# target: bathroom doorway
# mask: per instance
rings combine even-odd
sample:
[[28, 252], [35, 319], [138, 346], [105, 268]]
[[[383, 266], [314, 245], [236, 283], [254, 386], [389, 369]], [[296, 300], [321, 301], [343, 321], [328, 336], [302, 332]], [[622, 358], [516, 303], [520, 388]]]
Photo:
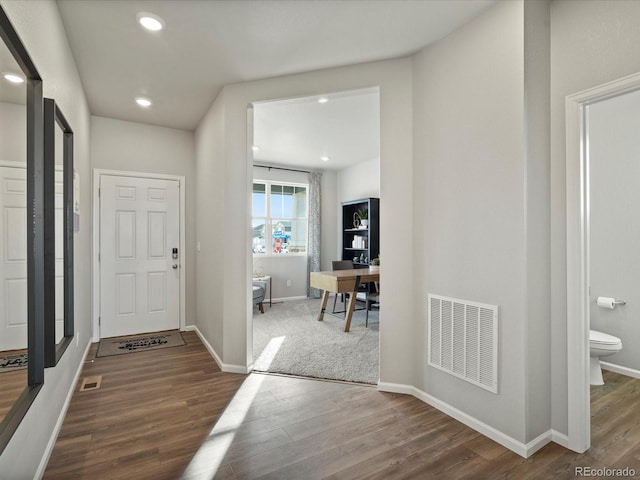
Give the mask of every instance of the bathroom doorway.
[[587, 107], [586, 118], [588, 145], [587, 151], [589, 174], [589, 273], [591, 292], [589, 317], [591, 331], [602, 332], [621, 341], [621, 348], [604, 349], [600, 362], [604, 369], [640, 379], [640, 322], [634, 320], [640, 318], [640, 251], [640, 218], [636, 214], [640, 209], [640, 122], [640, 89], [595, 102]]
[[[622, 340], [622, 350], [601, 359], [605, 369], [626, 376], [621, 378], [640, 377], [640, 354], [636, 355], [640, 341], [640, 330], [632, 320], [640, 314], [640, 294], [633, 291], [640, 279], [630, 278], [634, 270], [640, 272], [640, 256], [636, 252], [640, 234], [640, 220], [635, 220], [637, 190], [640, 185], [640, 132], [638, 118], [640, 114], [640, 73], [567, 97], [567, 274], [568, 352], [568, 447], [581, 453], [591, 446], [591, 390], [599, 388], [590, 386], [590, 329], [597, 330]], [[596, 396], [605, 390], [596, 390]]]

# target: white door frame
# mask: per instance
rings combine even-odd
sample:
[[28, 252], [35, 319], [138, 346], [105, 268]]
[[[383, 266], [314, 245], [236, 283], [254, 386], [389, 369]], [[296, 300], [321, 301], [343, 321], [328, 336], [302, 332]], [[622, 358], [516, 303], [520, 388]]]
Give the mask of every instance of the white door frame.
[[100, 206], [99, 191], [100, 179], [102, 175], [179, 181], [180, 199], [179, 213], [180, 243], [179, 247], [180, 255], [180, 330], [184, 332], [186, 323], [186, 263], [185, 212], [185, 177], [172, 175], [101, 169], [94, 169], [93, 182], [93, 210], [92, 251], [93, 278], [92, 287], [92, 341], [97, 343], [100, 339], [99, 317], [100, 313], [100, 266], [99, 259], [100, 225]]
[[568, 412], [568, 445], [571, 450], [581, 453], [590, 448], [590, 398], [589, 331], [590, 327], [589, 288], [590, 283], [589, 272], [589, 195], [588, 142], [585, 113], [588, 105], [635, 90], [640, 89], [640, 72], [566, 97], [566, 186], [567, 270], [567, 338]]

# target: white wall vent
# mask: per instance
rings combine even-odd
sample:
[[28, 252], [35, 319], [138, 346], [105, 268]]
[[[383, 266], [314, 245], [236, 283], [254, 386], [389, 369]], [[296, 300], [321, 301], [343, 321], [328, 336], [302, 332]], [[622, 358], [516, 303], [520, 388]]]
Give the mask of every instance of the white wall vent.
[[498, 306], [489, 305], [430, 294], [428, 294], [428, 334], [428, 365], [442, 370], [492, 392], [497, 394], [497, 361]]

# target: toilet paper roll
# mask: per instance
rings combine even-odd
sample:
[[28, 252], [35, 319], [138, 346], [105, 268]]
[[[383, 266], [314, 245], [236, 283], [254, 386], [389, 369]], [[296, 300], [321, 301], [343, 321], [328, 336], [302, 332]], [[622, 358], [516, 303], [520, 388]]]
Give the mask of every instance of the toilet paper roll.
[[615, 305], [615, 303], [614, 305], [615, 299], [611, 297], [598, 297], [596, 302], [599, 307], [609, 309], [614, 309]]

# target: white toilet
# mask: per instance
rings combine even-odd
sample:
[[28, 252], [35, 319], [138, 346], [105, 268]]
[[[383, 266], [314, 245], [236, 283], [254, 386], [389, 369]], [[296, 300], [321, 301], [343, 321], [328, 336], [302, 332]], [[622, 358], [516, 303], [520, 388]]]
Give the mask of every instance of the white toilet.
[[600, 362], [600, 357], [609, 356], [622, 350], [622, 343], [620, 339], [614, 336], [601, 332], [593, 330], [590, 330], [590, 385], [604, 385]]

